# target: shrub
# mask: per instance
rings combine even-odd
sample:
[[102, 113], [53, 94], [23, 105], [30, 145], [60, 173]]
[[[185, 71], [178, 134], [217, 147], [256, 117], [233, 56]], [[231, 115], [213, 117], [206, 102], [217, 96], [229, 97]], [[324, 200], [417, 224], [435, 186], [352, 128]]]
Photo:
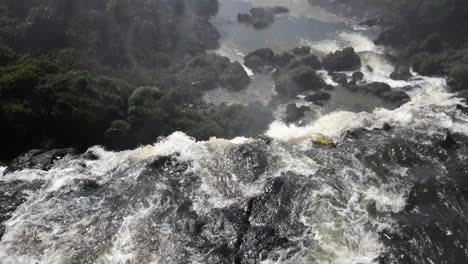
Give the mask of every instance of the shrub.
[[456, 83], [456, 87], [452, 87], [458, 90], [468, 90], [468, 64], [461, 64], [451, 68], [450, 73], [450, 77], [454, 79]]
[[413, 69], [420, 74], [425, 75], [431, 75], [438, 74], [442, 71], [443, 67], [442, 62], [443, 62], [440, 56], [427, 53], [423, 52], [424, 53], [419, 53], [414, 56], [413, 56], [412, 60], [413, 64]]

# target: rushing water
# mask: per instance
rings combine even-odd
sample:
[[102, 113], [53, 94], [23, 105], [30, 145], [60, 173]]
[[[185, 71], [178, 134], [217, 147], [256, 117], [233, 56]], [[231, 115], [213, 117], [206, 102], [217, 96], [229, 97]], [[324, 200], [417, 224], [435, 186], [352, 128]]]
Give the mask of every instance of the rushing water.
[[[278, 118], [265, 133], [268, 137], [255, 139], [239, 138], [230, 140], [214, 138], [205, 142], [196, 142], [179, 131], [154, 144], [123, 152], [110, 152], [95, 146], [84, 155], [70, 156], [59, 161], [48, 171], [30, 169], [7, 174], [2, 180], [4, 184], [30, 183], [39, 186], [26, 192], [28, 198], [5, 223], [5, 232], [0, 242], [0, 263], [298, 263], [468, 263], [468, 228], [466, 195], [458, 184], [466, 174], [467, 155], [468, 117], [456, 107], [463, 103], [448, 93], [444, 79], [416, 76], [408, 82], [389, 80], [393, 66], [384, 59], [384, 48], [374, 46], [371, 39], [375, 33], [353, 26], [352, 22], [326, 13], [299, 0], [267, 2], [289, 6], [291, 13], [277, 18], [275, 24], [266, 30], [256, 31], [234, 21], [236, 13], [267, 1], [224, 1], [215, 22], [222, 35], [222, 47], [217, 52], [242, 62], [243, 54], [257, 48], [268, 46], [278, 51], [287, 50], [300, 45], [309, 45], [315, 52], [323, 54], [352, 45], [363, 59], [363, 70], [367, 81], [384, 81], [395, 87], [413, 86], [409, 92], [412, 101], [394, 110], [379, 107], [380, 103], [337, 89], [333, 92], [331, 101], [323, 107], [313, 106], [316, 115], [304, 126], [287, 125]], [[252, 86], [245, 92], [228, 93], [221, 88], [205, 96], [209, 102], [263, 100], [274, 93], [273, 83], [269, 76], [255, 76]], [[322, 134], [334, 139], [336, 147], [324, 147], [311, 142]], [[375, 71], [369, 72], [364, 65], [370, 65]], [[325, 79], [332, 83], [326, 73], [322, 72]], [[382, 129], [388, 123], [393, 129]], [[298, 104], [308, 104], [297, 98]]]

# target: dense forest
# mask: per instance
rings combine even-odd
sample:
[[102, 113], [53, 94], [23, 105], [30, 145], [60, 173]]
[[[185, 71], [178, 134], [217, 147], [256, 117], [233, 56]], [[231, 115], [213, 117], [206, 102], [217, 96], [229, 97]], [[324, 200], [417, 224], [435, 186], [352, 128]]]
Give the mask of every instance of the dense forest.
[[231, 63], [228, 59], [205, 52], [217, 47], [218, 33], [208, 20], [217, 13], [218, 0], [175, 1], [171, 0], [88, 0], [45, 1], [39, 0], [3, 0], [0, 8], [0, 64], [0, 121], [5, 128], [1, 148], [3, 158], [10, 158], [20, 152], [33, 148], [73, 147], [83, 149], [95, 144], [102, 144], [115, 150], [153, 142], [159, 137], [180, 130], [200, 139], [206, 139], [211, 136], [228, 137], [239, 135], [251, 136], [265, 127], [271, 119], [271, 112], [260, 104], [223, 106], [216, 107], [204, 104], [199, 98], [203, 90], [216, 88], [220, 83], [232, 90], [244, 89], [251, 81], [239, 63]]

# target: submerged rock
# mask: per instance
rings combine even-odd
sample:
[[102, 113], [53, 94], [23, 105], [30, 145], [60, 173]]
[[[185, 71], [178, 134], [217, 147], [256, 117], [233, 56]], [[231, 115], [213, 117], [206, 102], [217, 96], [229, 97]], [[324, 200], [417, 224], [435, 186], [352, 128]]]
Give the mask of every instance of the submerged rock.
[[37, 149], [31, 150], [21, 155], [12, 161], [3, 173], [5, 175], [12, 172], [20, 170], [28, 169], [32, 169], [47, 170], [51, 169], [55, 162], [63, 158], [68, 155], [72, 155], [77, 154], [75, 150], [71, 148], [61, 149], [45, 150]]
[[361, 66], [361, 58], [357, 55], [352, 47], [348, 47], [341, 51], [337, 51], [329, 54], [324, 58], [322, 62], [325, 69], [330, 72], [343, 71], [347, 71], [358, 70]]

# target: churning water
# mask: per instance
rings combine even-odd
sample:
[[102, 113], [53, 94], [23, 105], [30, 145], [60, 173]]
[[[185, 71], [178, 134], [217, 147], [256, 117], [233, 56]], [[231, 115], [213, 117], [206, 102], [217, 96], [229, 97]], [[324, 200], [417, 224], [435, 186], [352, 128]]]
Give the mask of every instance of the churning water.
[[[392, 110], [381, 108], [371, 102], [364, 102], [356, 95], [335, 91], [329, 104], [315, 109], [317, 116], [304, 126], [287, 125], [278, 118], [266, 132], [266, 136], [257, 138], [213, 139], [198, 143], [179, 131], [154, 144], [123, 152], [111, 152], [95, 146], [80, 156], [69, 156], [55, 163], [50, 171], [26, 170], [6, 174], [1, 183], [14, 189], [17, 184], [26, 184], [25, 201], [5, 223], [5, 231], [0, 243], [0, 263], [315, 263], [468, 263], [468, 228], [466, 194], [459, 183], [466, 174], [468, 118], [457, 106], [465, 104], [448, 93], [444, 79], [416, 76], [407, 82], [388, 79], [393, 67], [384, 58], [385, 50], [372, 44], [372, 33], [352, 26], [349, 22], [322, 13], [298, 0], [281, 2], [290, 6], [291, 14], [279, 18], [271, 28], [258, 32], [229, 21], [233, 14], [249, 8], [251, 1], [222, 1], [221, 10], [216, 22], [222, 34], [222, 47], [217, 52], [242, 62], [243, 54], [257, 48], [268, 46], [280, 51], [307, 44], [316, 52], [326, 53], [352, 45], [362, 58], [366, 80], [385, 82], [394, 87], [410, 86], [411, 102]], [[274, 93], [273, 82], [266, 76], [260, 76], [263, 80], [252, 85], [246, 93], [230, 94], [221, 89], [205, 98], [217, 101], [267, 96]], [[314, 144], [313, 140], [323, 135], [333, 138], [336, 148]], [[367, 104], [366, 111], [353, 111], [356, 103]], [[328, 82], [333, 83], [327, 73], [321, 72]], [[370, 65], [375, 71], [369, 72], [364, 65]]]

